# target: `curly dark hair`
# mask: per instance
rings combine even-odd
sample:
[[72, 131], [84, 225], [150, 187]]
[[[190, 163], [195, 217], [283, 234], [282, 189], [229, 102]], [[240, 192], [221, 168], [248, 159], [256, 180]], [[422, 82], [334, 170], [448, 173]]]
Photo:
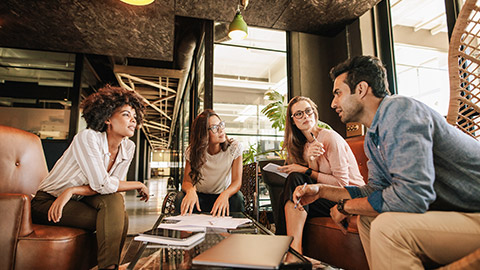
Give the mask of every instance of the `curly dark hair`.
[[145, 107], [140, 96], [134, 92], [120, 87], [115, 87], [108, 85], [106, 85], [97, 92], [87, 97], [80, 106], [83, 110], [82, 117], [87, 121], [87, 128], [102, 132], [106, 131], [107, 127], [105, 121], [110, 118], [117, 109], [125, 105], [129, 105], [136, 110], [136, 117], [137, 129], [142, 125]]
[[356, 56], [345, 61], [332, 68], [330, 72], [330, 76], [333, 81], [339, 76], [347, 71], [347, 75], [345, 82], [350, 88], [352, 94], [355, 93], [355, 88], [360, 81], [365, 81], [372, 89], [373, 94], [380, 99], [390, 94], [388, 87], [388, 82], [386, 76], [386, 70], [379, 58], [372, 56]]
[[[188, 147], [190, 154], [189, 158], [191, 167], [190, 175], [193, 185], [198, 184], [203, 178], [203, 177], [200, 171], [201, 167], [205, 164], [206, 159], [205, 154], [207, 150], [209, 141], [209, 134], [208, 130], [209, 126], [209, 121], [210, 117], [215, 116], [221, 119], [214, 111], [210, 109], [206, 109], [200, 114], [196, 117], [193, 123], [192, 128], [190, 135], [190, 143]], [[226, 151], [232, 142], [225, 134], [226, 140], [220, 144], [222, 151]]]

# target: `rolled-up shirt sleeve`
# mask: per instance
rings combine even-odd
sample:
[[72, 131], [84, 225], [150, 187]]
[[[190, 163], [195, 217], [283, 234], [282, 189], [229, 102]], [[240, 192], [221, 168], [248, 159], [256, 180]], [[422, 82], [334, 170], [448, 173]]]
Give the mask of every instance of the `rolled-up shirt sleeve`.
[[73, 145], [73, 154], [82, 172], [87, 178], [89, 186], [95, 191], [101, 194], [109, 194], [118, 191], [119, 181], [118, 175], [111, 176], [107, 173], [107, 169], [104, 164], [104, 157], [102, 151], [102, 146], [97, 136], [89, 132], [85, 132], [77, 134], [72, 143]]
[[[379, 123], [385, 125], [378, 125], [378, 141], [376, 147], [370, 140], [370, 153], [369, 180], [368, 187], [360, 190], [360, 194], [365, 195], [369, 192], [368, 201], [377, 212], [408, 212], [421, 213], [426, 211], [431, 203], [435, 200], [436, 196], [433, 186], [435, 175], [433, 156], [433, 124], [430, 118], [412, 103], [393, 102], [385, 109], [380, 117]], [[397, 113], [407, 111], [416, 113]], [[349, 194], [359, 195], [356, 191]]]

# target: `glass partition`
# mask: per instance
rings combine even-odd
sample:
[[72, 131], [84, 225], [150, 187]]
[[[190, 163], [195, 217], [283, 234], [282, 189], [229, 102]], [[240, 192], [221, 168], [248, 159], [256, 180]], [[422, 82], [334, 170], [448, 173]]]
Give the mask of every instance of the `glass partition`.
[[51, 139], [60, 140], [67, 139], [69, 132], [71, 102], [68, 91], [73, 87], [73, 82], [75, 63], [75, 54], [6, 48], [0, 48], [0, 124], [14, 127], [25, 130], [38, 135], [43, 139]]
[[286, 48], [286, 32], [259, 28], [249, 27], [249, 35], [246, 39], [238, 41], [230, 40], [216, 43], [214, 47], [214, 90], [213, 95], [214, 109], [226, 123], [226, 131], [229, 136], [241, 142], [246, 150], [253, 145], [261, 152], [280, 148], [280, 143], [283, 139], [283, 132], [272, 128], [269, 119], [260, 111], [270, 102], [264, 98], [267, 91], [276, 91], [284, 95], [287, 95]]
[[417, 99], [428, 105], [443, 115], [447, 114], [449, 98], [449, 85], [448, 64], [447, 60], [448, 54], [448, 33], [444, 0], [427, 0], [423, 1], [411, 0], [392, 0], [390, 8], [391, 8], [394, 44], [394, 51], [396, 66], [397, 85], [399, 94], [409, 96]]

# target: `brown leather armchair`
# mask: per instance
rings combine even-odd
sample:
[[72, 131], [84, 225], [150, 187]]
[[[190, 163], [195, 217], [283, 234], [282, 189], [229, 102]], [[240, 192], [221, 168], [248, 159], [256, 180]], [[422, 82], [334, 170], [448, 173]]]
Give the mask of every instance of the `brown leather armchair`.
[[[329, 217], [308, 218], [304, 226], [303, 243], [303, 250], [305, 255], [345, 269], [368, 269], [368, 265], [358, 233], [356, 218], [352, 218], [347, 235], [343, 234]], [[268, 162], [273, 162], [279, 165], [284, 164], [283, 160], [275, 161], [260, 161], [259, 165], [262, 170], [262, 176], [264, 181], [267, 185], [269, 191], [276, 224], [278, 224], [280, 209], [280, 195], [283, 189], [285, 179], [277, 174], [264, 171], [263, 168]], [[364, 140], [364, 136], [360, 136], [346, 139], [356, 158], [360, 172], [367, 183], [368, 177], [367, 158], [364, 152], [363, 144]]]
[[2, 215], [0, 219], [0, 269], [88, 269], [96, 265], [96, 241], [95, 234], [81, 229], [65, 227], [40, 225], [32, 223], [30, 204], [30, 200], [35, 193], [42, 179], [47, 175], [48, 171], [40, 139], [35, 135], [25, 131], [10, 127], [0, 125], [0, 211]]
[[[343, 234], [330, 217], [318, 217], [316, 218], [307, 219], [304, 229], [303, 246], [305, 255], [345, 269], [368, 269], [368, 265], [358, 232], [357, 225], [357, 217], [352, 217], [350, 223], [348, 230], [347, 235]], [[364, 140], [364, 136], [360, 136], [346, 139], [356, 158], [360, 172], [367, 183], [368, 177], [367, 158], [364, 152], [363, 144]]]

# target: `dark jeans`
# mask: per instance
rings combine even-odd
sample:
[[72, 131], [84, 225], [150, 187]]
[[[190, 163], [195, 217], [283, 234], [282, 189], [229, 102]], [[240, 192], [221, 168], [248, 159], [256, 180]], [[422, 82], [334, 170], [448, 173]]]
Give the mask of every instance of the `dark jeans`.
[[[197, 192], [201, 210], [203, 212], [209, 212], [211, 211], [216, 200], [220, 194], [209, 194]], [[239, 191], [235, 194], [229, 198], [229, 209], [230, 213], [235, 212], [241, 212], [245, 211], [244, 197], [241, 191]], [[181, 210], [181, 203], [183, 199], [186, 194], [182, 191], [179, 191], [175, 199], [175, 214], [180, 214]], [[194, 213], [199, 213], [196, 207], [194, 207]]]
[[92, 231], [96, 231], [98, 254], [98, 264], [99, 268], [105, 268], [111, 265], [119, 265], [121, 252], [126, 236], [128, 229], [128, 217], [125, 211], [124, 200], [122, 195], [118, 193], [103, 195], [86, 196], [79, 201], [73, 200], [68, 201], [64, 207], [60, 221], [56, 223], [48, 220], [48, 209], [57, 198], [43, 191], [38, 191], [32, 200], [31, 205], [33, 222], [39, 224], [75, 227]]
[[[279, 224], [275, 224], [276, 230], [276, 235], [286, 235], [285, 205], [288, 200], [293, 201], [293, 193], [297, 186], [301, 186], [305, 183], [309, 184], [313, 184], [317, 183], [308, 176], [303, 173], [294, 172], [290, 173], [286, 180], [282, 194], [280, 196], [281, 199], [279, 209], [280, 209], [279, 220]], [[303, 206], [305, 210], [308, 214], [307, 218], [318, 217], [330, 217], [330, 208], [337, 204], [334, 202], [322, 198], [308, 205]]]

